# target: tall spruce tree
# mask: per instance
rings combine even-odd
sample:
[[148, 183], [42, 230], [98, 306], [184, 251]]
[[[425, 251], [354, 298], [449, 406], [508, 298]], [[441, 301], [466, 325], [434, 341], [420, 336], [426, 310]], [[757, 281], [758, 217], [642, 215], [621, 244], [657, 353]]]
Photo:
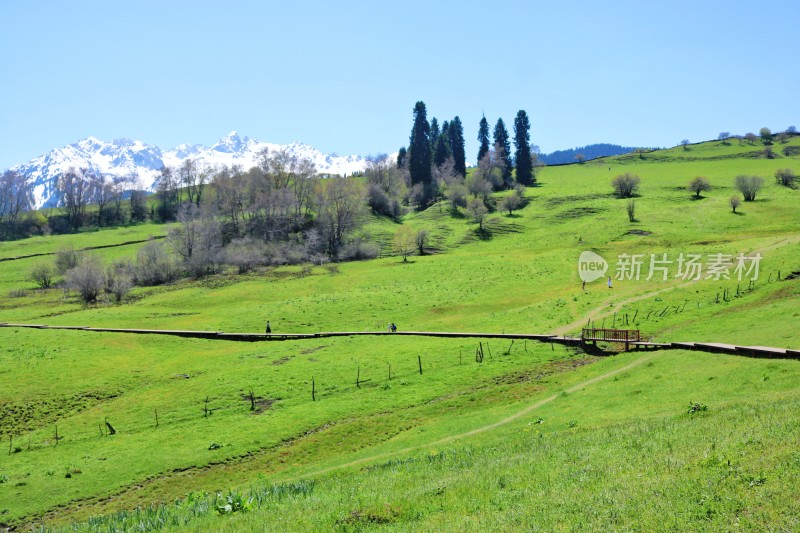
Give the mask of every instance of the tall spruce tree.
[[509, 135], [502, 118], [499, 118], [495, 126], [493, 134], [495, 147], [499, 148], [503, 153], [497, 156], [502, 158], [505, 164], [505, 168], [503, 172], [503, 181], [507, 183], [511, 181], [512, 173], [512, 165]]
[[454, 163], [454, 170], [463, 177], [466, 177], [465, 144], [463, 133], [463, 126], [458, 115], [449, 123], [448, 134], [450, 147]]
[[406, 165], [407, 161], [407, 151], [405, 147], [401, 147], [398, 152], [397, 159], [397, 168], [402, 168]]
[[446, 132], [443, 132], [436, 138], [433, 153], [433, 163], [435, 167], [439, 167], [446, 162], [446, 161], [451, 155]]
[[488, 122], [484, 115], [481, 120], [479, 125], [478, 140], [480, 144], [476, 163], [477, 165], [490, 149], [489, 140], [489, 127]]
[[518, 183], [527, 186], [533, 185], [534, 179], [532, 169], [530, 142], [530, 123], [527, 114], [524, 110], [519, 110], [514, 121], [514, 142], [516, 150], [515, 154], [516, 172], [516, 179]]
[[[436, 144], [439, 136], [441, 132], [437, 118], [433, 117], [430, 122], [430, 132], [431, 152], [434, 153]], [[446, 127], [446, 121], [445, 124]]]
[[426, 107], [423, 101], [418, 101], [415, 105], [413, 113], [414, 119], [407, 156], [408, 160], [408, 167], [412, 185], [421, 184], [423, 188], [422, 204], [427, 205], [433, 197], [434, 191], [432, 186], [430, 128], [426, 115]]

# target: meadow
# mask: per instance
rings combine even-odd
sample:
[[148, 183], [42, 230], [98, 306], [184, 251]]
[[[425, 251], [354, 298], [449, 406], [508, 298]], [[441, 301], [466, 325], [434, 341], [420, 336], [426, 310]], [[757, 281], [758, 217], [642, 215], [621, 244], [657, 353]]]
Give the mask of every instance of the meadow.
[[[378, 336], [253, 343], [73, 331], [0, 328], [0, 438], [9, 448], [0, 457], [0, 523], [21, 527], [62, 527], [78, 519], [80, 531], [133, 530], [152, 519], [152, 530], [400, 530], [747, 529], [797, 530], [800, 460], [794, 447], [800, 428], [797, 361], [773, 361], [675, 350], [602, 357], [550, 344], [489, 341], [487, 359], [475, 361], [479, 340]], [[773, 183], [776, 168], [800, 169], [798, 156], [781, 156], [781, 149], [800, 145], [796, 136], [786, 145], [776, 145], [774, 160], [759, 155], [763, 148], [715, 142], [540, 169], [539, 186], [527, 189], [528, 206], [512, 215], [491, 213], [484, 233], [468, 218], [441, 205], [407, 215], [402, 223], [429, 230], [434, 253], [402, 262], [388, 246], [397, 223], [375, 217], [361, 231], [385, 244], [381, 259], [330, 265], [268, 268], [244, 275], [224, 274], [133, 291], [125, 303], [86, 306], [60, 289], [38, 290], [26, 279], [29, 268], [48, 257], [0, 261], [0, 322], [106, 327], [261, 332], [269, 319], [274, 332], [379, 331], [394, 321], [401, 330], [577, 334], [585, 324], [636, 328], [653, 340], [726, 342], [800, 349], [797, 273], [800, 269], [799, 191]], [[602, 279], [581, 287], [576, 260], [583, 250], [595, 251], [613, 265], [620, 254], [658, 255], [762, 253], [758, 279], [681, 279], [673, 262], [669, 278], [641, 278], [616, 280], [609, 290]], [[0, 243], [0, 258], [141, 240], [167, 232], [163, 226], [140, 226]], [[608, 183], [623, 171], [642, 177], [633, 224]], [[744, 202], [734, 215], [728, 204], [735, 175], [760, 175], [766, 181], [755, 202]], [[88, 252], [107, 259], [133, 256], [140, 243]], [[695, 200], [685, 185], [696, 175], [706, 176], [714, 188]], [[691, 401], [707, 408], [688, 413]]]

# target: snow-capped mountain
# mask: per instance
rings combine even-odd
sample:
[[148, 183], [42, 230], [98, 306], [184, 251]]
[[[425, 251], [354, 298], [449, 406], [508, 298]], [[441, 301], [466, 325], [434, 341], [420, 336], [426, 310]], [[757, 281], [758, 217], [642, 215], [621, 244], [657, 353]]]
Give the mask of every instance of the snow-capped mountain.
[[36, 208], [57, 206], [60, 199], [56, 186], [58, 178], [71, 167], [76, 169], [87, 168], [107, 178], [137, 176], [142, 187], [151, 190], [162, 166], [178, 167], [188, 159], [192, 159], [200, 168], [217, 169], [224, 165], [230, 167], [237, 165], [244, 169], [248, 169], [256, 165], [257, 154], [266, 148], [271, 152], [286, 149], [291, 155], [312, 160], [319, 173], [346, 174], [364, 170], [365, 160], [359, 156], [325, 155], [312, 147], [297, 142], [286, 145], [267, 143], [244, 137], [234, 131], [210, 147], [197, 144], [182, 144], [168, 151], [162, 151], [159, 147], [134, 140], [122, 139], [106, 142], [91, 137], [52, 151], [28, 162], [11, 168], [26, 176], [33, 186]]

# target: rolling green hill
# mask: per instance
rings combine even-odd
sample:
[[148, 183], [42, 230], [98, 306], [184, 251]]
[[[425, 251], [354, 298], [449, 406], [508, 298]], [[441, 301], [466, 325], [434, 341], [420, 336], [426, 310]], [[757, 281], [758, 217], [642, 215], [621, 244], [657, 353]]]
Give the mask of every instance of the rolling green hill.
[[[9, 451], [0, 455], [0, 524], [61, 526], [79, 519], [82, 530], [394, 530], [520, 530], [624, 529], [657, 530], [797, 530], [800, 464], [797, 449], [800, 363], [674, 350], [603, 357], [559, 345], [397, 336], [351, 337], [251, 343], [114, 333], [0, 328], [0, 435]], [[85, 306], [61, 289], [35, 290], [26, 274], [43, 256], [0, 262], [0, 322], [103, 327], [259, 332], [270, 319], [274, 332], [379, 331], [394, 321], [401, 330], [577, 334], [585, 324], [638, 328], [652, 340], [738, 343], [800, 349], [799, 283], [800, 247], [799, 191], [774, 183], [776, 168], [800, 169], [800, 160], [791, 149], [800, 147], [799, 136], [766, 157], [761, 146], [708, 143], [539, 170], [539, 186], [527, 190], [528, 206], [512, 215], [491, 213], [484, 233], [468, 218], [439, 205], [406, 216], [402, 223], [429, 230], [436, 253], [402, 262], [397, 256], [333, 265], [270, 268], [245, 275], [226, 274], [133, 291], [126, 303]], [[145, 239], [166, 229], [150, 226], [0, 244], [0, 258]], [[677, 276], [679, 256], [700, 255], [706, 267], [715, 255], [760, 254], [759, 275], [739, 277], [732, 267], [718, 278]], [[593, 251], [609, 261], [613, 290], [601, 279], [581, 287], [576, 264], [582, 251]], [[612, 195], [611, 178], [626, 171], [641, 176], [634, 223], [629, 222], [625, 201]], [[735, 175], [761, 175], [765, 184], [754, 202], [743, 202], [734, 215], [729, 205]], [[362, 230], [388, 248], [397, 223], [375, 218]], [[621, 258], [642, 256], [640, 279], [615, 279]], [[107, 259], [132, 256], [141, 243], [90, 251]], [[714, 188], [696, 200], [685, 185], [698, 174], [707, 177]], [[659, 270], [647, 280], [651, 258], [670, 261], [666, 281]], [[480, 341], [488, 354], [481, 363], [474, 357]]]

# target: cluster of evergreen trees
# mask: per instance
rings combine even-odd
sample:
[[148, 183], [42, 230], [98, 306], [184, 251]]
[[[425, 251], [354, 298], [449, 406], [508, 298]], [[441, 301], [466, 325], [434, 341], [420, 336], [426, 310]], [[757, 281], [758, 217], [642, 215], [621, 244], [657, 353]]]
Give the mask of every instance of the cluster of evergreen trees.
[[[458, 115], [450, 121], [445, 121], [440, 128], [438, 121], [435, 117], [428, 121], [425, 102], [417, 101], [413, 111], [413, 124], [408, 148], [402, 147], [399, 152], [397, 166], [408, 170], [413, 197], [417, 198], [420, 206], [424, 207], [436, 199], [442, 185], [435, 181], [435, 176], [446, 174], [441, 169], [451, 167], [455, 176], [466, 178], [466, 162], [463, 126]], [[502, 118], [498, 119], [493, 132], [493, 141], [490, 145], [489, 125], [484, 115], [479, 123], [478, 140], [480, 144], [477, 156], [478, 168], [483, 169], [485, 174], [500, 173], [497, 186], [504, 188], [512, 187], [515, 177], [518, 184], [529, 186], [535, 183], [534, 167], [536, 162], [530, 142], [530, 123], [527, 113], [521, 109], [516, 115], [513, 126], [515, 151], [512, 156], [510, 135]]]

